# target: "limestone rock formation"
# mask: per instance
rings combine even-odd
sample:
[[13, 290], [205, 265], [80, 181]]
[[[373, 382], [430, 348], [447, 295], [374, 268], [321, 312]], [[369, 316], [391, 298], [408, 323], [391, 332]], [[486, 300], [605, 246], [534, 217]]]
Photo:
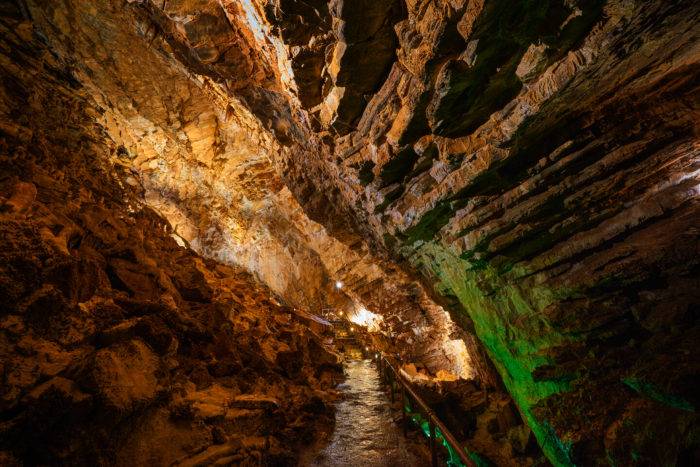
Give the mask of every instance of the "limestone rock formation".
[[[632, 2], [611, 0], [596, 2], [518, 2], [490, 1], [406, 1], [407, 17], [396, 24], [396, 60], [381, 87], [367, 102], [354, 130], [333, 141], [332, 151], [321, 161], [302, 152], [294, 160], [300, 171], [321, 170], [332, 179], [316, 182], [321, 191], [332, 185], [342, 201], [366, 227], [362, 230], [422, 274], [444, 300], [456, 320], [475, 332], [549, 459], [556, 464], [591, 463], [684, 463], [697, 456], [697, 360], [691, 347], [697, 342], [698, 266], [698, 100], [698, 2]], [[303, 206], [306, 190], [294, 190]]]
[[[700, 3], [690, 0], [330, 0], [96, 0], [10, 0], [0, 4], [2, 95], [0, 113], [2, 256], [0, 286], [3, 462], [100, 462], [117, 452], [117, 463], [152, 462], [233, 463], [259, 455], [264, 462], [294, 462], [291, 441], [313, 436], [309, 408], [327, 404], [336, 360], [314, 336], [312, 315], [331, 309], [357, 321], [376, 315], [379, 331], [362, 333], [374, 346], [399, 357], [429, 400], [474, 456], [502, 466], [543, 463], [539, 450], [554, 465], [691, 465], [699, 461], [697, 404], [700, 283], [698, 258]], [[144, 445], [163, 446], [167, 438], [173, 447], [148, 453]], [[34, 433], [38, 419], [51, 422]]]

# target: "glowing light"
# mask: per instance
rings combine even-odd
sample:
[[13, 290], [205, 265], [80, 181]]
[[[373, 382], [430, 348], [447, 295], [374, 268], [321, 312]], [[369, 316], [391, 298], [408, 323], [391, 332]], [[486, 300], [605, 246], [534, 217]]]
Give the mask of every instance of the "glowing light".
[[336, 289], [342, 289], [343, 285], [344, 284], [340, 281], [336, 281], [335, 285]]
[[369, 351], [369, 347], [365, 347], [365, 351]]
[[354, 327], [350, 327], [350, 331], [353, 332], [354, 331]]
[[367, 327], [370, 332], [375, 332], [379, 331], [379, 326], [383, 319], [381, 316], [374, 313], [361, 306], [355, 313], [351, 315], [350, 320], [354, 323], [364, 327]]

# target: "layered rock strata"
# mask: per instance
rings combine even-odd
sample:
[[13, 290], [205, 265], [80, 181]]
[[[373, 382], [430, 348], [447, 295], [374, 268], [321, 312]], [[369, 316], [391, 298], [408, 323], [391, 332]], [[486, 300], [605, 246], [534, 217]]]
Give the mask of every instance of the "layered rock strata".
[[[698, 337], [698, 133], [699, 7], [694, 1], [520, 1], [490, 0], [333, 2], [283, 0], [154, 2], [106, 0], [98, 3], [11, 1], [2, 6], [20, 38], [8, 51], [35, 38], [49, 43], [66, 78], [96, 105], [92, 116], [115, 144], [108, 158], [132, 172], [124, 180], [174, 225], [178, 234], [204, 255], [246, 266], [293, 305], [312, 307], [363, 305], [384, 317], [385, 345], [408, 360], [422, 360], [433, 374], [444, 368], [491, 388], [493, 405], [511, 404], [498, 394], [499, 378], [550, 461], [555, 464], [666, 464], [698, 462], [697, 365], [693, 347]], [[479, 441], [487, 438], [528, 440], [516, 421], [493, 424], [492, 408], [473, 427], [472, 449], [500, 464], [511, 460]], [[28, 184], [5, 190], [8, 212], [32, 194]], [[10, 133], [24, 115], [19, 110], [3, 120]], [[342, 295], [331, 288], [335, 279], [348, 284]], [[457, 385], [457, 396], [469, 397], [473, 390]]]
[[[93, 151], [95, 167], [115, 167], [131, 210], [143, 209], [140, 199], [167, 219], [167, 248], [174, 248], [173, 242], [190, 247], [206, 257], [249, 270], [287, 304], [317, 312], [329, 305], [347, 313], [351, 318], [366, 307], [387, 317], [381, 331], [392, 338], [384, 341], [388, 351], [402, 353], [407, 360], [424, 362], [433, 372], [446, 371], [468, 378], [477, 378], [493, 390], [496, 382], [473, 337], [459, 329], [416, 280], [371, 251], [349, 230], [353, 243], [343, 244], [306, 216], [273, 167], [274, 153], [284, 151], [273, 120], [263, 121], [266, 113], [247, 108], [261, 96], [275, 95], [283, 86], [282, 74], [270, 65], [267, 49], [255, 49], [255, 34], [243, 27], [242, 10], [207, 7], [201, 11], [188, 4], [171, 4], [160, 14], [152, 4], [105, 2], [100, 10], [83, 2], [64, 1], [59, 4], [19, 2], [3, 11], [5, 28], [22, 32], [7, 44], [4, 62], [9, 82], [18, 81], [22, 87], [37, 86], [46, 94], [66, 84], [36, 70], [62, 68], [62, 75], [74, 85], [67, 97], [83, 102], [82, 126], [97, 125], [105, 146]], [[149, 250], [147, 263], [122, 264], [125, 270], [115, 276], [122, 288], [137, 287], [150, 269], [169, 267], [152, 259], [161, 243]], [[299, 365], [293, 360], [306, 357], [301, 344], [274, 340], [274, 333], [290, 331], [272, 328], [265, 338], [265, 354], [274, 362], [280, 348], [286, 365]], [[231, 46], [247, 50], [250, 70], [265, 70], [241, 75], [226, 75], [226, 53], [213, 60], [205, 58]], [[11, 104], [18, 97], [7, 91], [8, 110], [2, 118], [8, 128], [15, 128], [17, 119], [31, 121], [36, 110]], [[35, 170], [55, 172], [52, 159], [34, 161]], [[208, 29], [225, 20], [240, 26], [231, 33], [225, 28]], [[150, 301], [165, 292], [145, 287]], [[14, 181], [21, 169], [12, 165], [6, 170]], [[69, 179], [77, 185], [83, 174], [79, 168]], [[334, 279], [346, 284], [342, 292], [333, 289]], [[61, 135], [51, 144], [73, 144]], [[286, 409], [306, 403], [294, 397]], [[35, 58], [27, 70], [23, 53]], [[8, 200], [13, 197], [13, 181], [6, 188]], [[38, 118], [31, 128], [41, 128], [45, 121]], [[14, 139], [8, 143], [8, 152], [16, 151]], [[96, 455], [100, 441], [95, 438], [92, 455]], [[151, 234], [143, 227], [138, 235], [148, 238]], [[60, 112], [67, 102], [52, 103]], [[258, 314], [276, 316], [274, 308]], [[214, 266], [197, 263], [205, 272]], [[122, 208], [117, 205], [107, 208], [108, 213]], [[38, 186], [30, 175], [25, 182]], [[7, 297], [9, 305], [20, 298]], [[48, 452], [41, 455], [50, 458], [57, 453]], [[184, 34], [180, 25], [189, 24]]]
[[[246, 269], [271, 288], [286, 304], [317, 313], [328, 307], [353, 315], [363, 307], [387, 317], [385, 332], [397, 336], [395, 350], [405, 352], [408, 360], [426, 361], [434, 371], [447, 370], [465, 376], [483, 375], [484, 381], [494, 381], [471, 337], [460, 330], [415, 279], [394, 266], [387, 258], [371, 250], [324, 196], [319, 198], [324, 218], [342, 219], [326, 228], [311, 220], [288, 190], [276, 162], [293, 154], [300, 143], [288, 147], [280, 142], [283, 123], [292, 113], [302, 115], [300, 110], [292, 110], [295, 99], [285, 89], [285, 74], [278, 61], [276, 48], [258, 36], [267, 28], [254, 4], [190, 2], [168, 3], [103, 1], [99, 9], [84, 2], [65, 0], [59, 4], [27, 3], [29, 18], [25, 24], [46, 36], [52, 49], [67, 63], [86, 93], [102, 110], [95, 118], [116, 144], [109, 160], [130, 172], [125, 181], [145, 198], [145, 202], [168, 220], [178, 237], [203, 256]], [[301, 119], [290, 134], [308, 131], [308, 146], [315, 138]], [[227, 73], [238, 59], [247, 72]], [[347, 285], [341, 292], [332, 288], [336, 280]], [[329, 233], [349, 232], [338, 240]], [[226, 52], [231, 47], [245, 52]], [[435, 339], [429, 330], [439, 330]]]
[[684, 463], [697, 457], [697, 359], [692, 345], [698, 338], [698, 86], [700, 50], [697, 2], [559, 1], [538, 2], [486, 1], [406, 1], [407, 16], [396, 24], [397, 56], [381, 88], [369, 99], [353, 130], [342, 137], [325, 137], [334, 147], [324, 159], [299, 151], [286, 162], [291, 187], [303, 206], [308, 195], [306, 172], [317, 171], [326, 175], [315, 183], [353, 211], [366, 233], [411, 265], [444, 297], [456, 321], [475, 332], [551, 462], [560, 465], [583, 463]]

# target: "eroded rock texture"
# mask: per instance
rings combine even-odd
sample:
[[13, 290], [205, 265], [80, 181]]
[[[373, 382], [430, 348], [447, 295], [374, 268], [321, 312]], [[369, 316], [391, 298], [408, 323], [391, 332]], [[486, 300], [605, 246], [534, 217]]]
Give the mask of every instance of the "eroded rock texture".
[[0, 464], [147, 465], [237, 463], [245, 460], [274, 465], [294, 463], [297, 448], [312, 438], [316, 425], [333, 423], [326, 390], [338, 376], [337, 356], [327, 351], [303, 319], [282, 306], [245, 271], [206, 260], [175, 242], [170, 225], [145, 204], [127, 181], [131, 172], [108, 162], [110, 152], [119, 151], [103, 127], [95, 123], [104, 110], [95, 106], [68, 68], [46, 48], [42, 38], [26, 25], [22, 10], [9, 10], [2, 22], [0, 106], [0, 228], [3, 244], [0, 262]]
[[[474, 454], [500, 465], [538, 462], [532, 435], [552, 464], [668, 465], [698, 463], [698, 250], [698, 80], [700, 68], [700, 5], [690, 0], [516, 0], [309, 0], [61, 1], [16, 0], [3, 3], [3, 142], [8, 159], [3, 180], [3, 216], [18, 247], [8, 248], [7, 268], [30, 268], [26, 276], [7, 275], [5, 334], [8, 355], [24, 359], [19, 339], [58, 328], [41, 323], [41, 300], [57, 304], [67, 332], [54, 337], [61, 351], [86, 351], [56, 372], [24, 379], [7, 398], [7, 433], [20, 437], [30, 405], [22, 398], [55, 377], [62, 377], [41, 389], [72, 394], [92, 408], [109, 399], [138, 414], [172, 410], [175, 390], [162, 379], [190, 382], [182, 394], [205, 390], [196, 377], [177, 369], [214, 358], [193, 344], [158, 350], [135, 331], [113, 331], [130, 339], [100, 337], [115, 325], [142, 329], [140, 314], [116, 298], [159, 303], [156, 315], [174, 341], [192, 339], [162, 312], [190, 317], [205, 340], [224, 323], [250, 332], [246, 325], [220, 314], [233, 300], [228, 294], [254, 282], [228, 267], [245, 268], [293, 308], [340, 308], [356, 319], [364, 307], [384, 317], [374, 344], [432, 372], [462, 377], [432, 394], [437, 408]], [[282, 312], [269, 302], [256, 327], [273, 342], [255, 371], [273, 378], [280, 390], [306, 395], [308, 386], [272, 357], [275, 352], [307, 352], [295, 333], [266, 325]], [[120, 362], [138, 369], [145, 394], [101, 386], [87, 361]], [[89, 291], [56, 282], [52, 262], [84, 264], [88, 245], [94, 269], [57, 276], [93, 279]], [[105, 324], [94, 322], [90, 297], [104, 295], [123, 313]], [[216, 417], [195, 430], [211, 430], [211, 441], [232, 436]], [[111, 241], [143, 245], [129, 255], [102, 238], [108, 229]], [[252, 284], [241, 307], [261, 310]], [[175, 247], [169, 230], [203, 257]], [[250, 342], [242, 338], [223, 345], [244, 353]], [[315, 364], [305, 361], [294, 373], [309, 375]], [[34, 264], [16, 266], [10, 259], [32, 256]], [[287, 424], [269, 434], [283, 441]], [[336, 279], [346, 284], [342, 292], [332, 289]], [[140, 200], [169, 222], [163, 224]], [[69, 327], [75, 318], [91, 325]]]
[[[473, 338], [465, 335], [430, 297], [423, 286], [378, 252], [371, 251], [351, 226], [353, 222], [341, 203], [331, 203], [323, 192], [315, 192], [310, 211], [317, 202], [321, 212], [314, 219], [337, 219], [326, 228], [310, 219], [284, 183], [286, 175], [275, 168], [285, 158], [291, 158], [301, 143], [288, 147], [280, 143], [279, 128], [292, 111], [293, 98], [284, 92], [284, 79], [268, 43], [258, 44], [255, 33], [245, 27], [250, 18], [240, 5], [225, 9], [209, 5], [212, 11], [231, 22], [231, 30], [222, 38], [200, 25], [198, 17], [210, 10], [198, 10], [196, 2], [171, 3], [161, 12], [161, 6], [146, 2], [132, 4], [104, 1], [100, 10], [84, 2], [67, 0], [59, 4], [28, 3], [31, 19], [25, 24], [47, 36], [53, 50], [72, 65], [77, 80], [83, 85], [87, 96], [102, 108], [95, 118], [115, 144], [109, 161], [130, 170], [125, 182], [142, 194], [147, 204], [168, 220], [177, 235], [203, 256], [248, 269], [289, 305], [318, 313], [325, 308], [339, 308], [353, 315], [362, 306], [394, 318], [387, 321], [399, 349], [409, 352], [410, 358], [425, 361], [436, 371], [443, 368], [467, 377], [478, 372], [489, 376]], [[196, 54], [196, 43], [226, 44], [216, 47], [248, 47], [246, 58], [240, 58], [252, 70], [258, 67], [266, 72], [228, 76], [223, 70], [226, 54], [209, 63]], [[200, 41], [181, 35], [179, 24], [194, 22], [189, 29]], [[308, 127], [306, 148], [318, 142]], [[337, 279], [348, 285], [341, 293], [332, 288]], [[304, 174], [311, 180], [323, 177], [316, 171]], [[108, 67], [92, 57], [110, 58]], [[428, 329], [441, 329], [434, 337]], [[305, 119], [294, 124], [303, 128]], [[340, 232], [336, 238], [328, 232]]]

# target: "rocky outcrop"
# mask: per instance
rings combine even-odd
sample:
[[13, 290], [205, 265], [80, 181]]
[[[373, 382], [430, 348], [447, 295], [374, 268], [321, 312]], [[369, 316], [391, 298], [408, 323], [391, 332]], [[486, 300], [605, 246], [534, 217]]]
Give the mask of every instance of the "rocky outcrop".
[[289, 58], [301, 105], [310, 111], [313, 127], [318, 130], [329, 130], [335, 134], [344, 135], [352, 131], [369, 98], [383, 82], [395, 58], [396, 44], [395, 25], [404, 14], [402, 2], [394, 0], [366, 1], [323, 1], [307, 2], [278, 0], [267, 3], [266, 17], [274, 26], [273, 32], [290, 48]]
[[[385, 257], [370, 250], [354, 231], [335, 239], [331, 232], [349, 232], [348, 216], [340, 216], [323, 193], [318, 192], [321, 209], [339, 220], [326, 228], [311, 220], [284, 185], [285, 174], [276, 170], [278, 159], [296, 153], [279, 143], [272, 128], [260, 121], [268, 111], [282, 115], [285, 109], [271, 108], [259, 113], [257, 107], [249, 108], [245, 97], [264, 86], [271, 92], [283, 88], [273, 72], [264, 80], [248, 80], [235, 86], [188, 61], [197, 54], [191, 50], [186, 61], [178, 48], [195, 47], [181, 37], [162, 33], [166, 21], [183, 22], [192, 20], [197, 5], [186, 2], [167, 6], [168, 18], [161, 16], [148, 1], [117, 8], [107, 1], [99, 13], [84, 2], [66, 0], [60, 9], [29, 2], [32, 28], [47, 36], [53, 51], [75, 65], [72, 72], [84, 87], [84, 93], [102, 109], [96, 119], [116, 145], [109, 156], [111, 162], [129, 171], [124, 183], [135, 189], [155, 211], [167, 219], [179, 240], [207, 258], [249, 270], [288, 305], [318, 313], [325, 308], [338, 308], [352, 315], [363, 307], [388, 316], [386, 333], [397, 336], [394, 350], [407, 351], [409, 360], [426, 361], [434, 371], [444, 369], [466, 376], [478, 373], [493, 382], [472, 337], [458, 329], [415, 279], [393, 266]], [[244, 29], [248, 16], [227, 15], [237, 33], [208, 39], [211, 43], [237, 44], [236, 39], [259, 47], [248, 54], [273, 64], [268, 49], [256, 42], [255, 35]], [[108, 56], [113, 60], [108, 67], [91, 59]], [[64, 11], [70, 12], [71, 23], [56, 21]], [[340, 292], [333, 285], [338, 279], [347, 285]], [[437, 340], [426, 330], [441, 329]], [[317, 177], [312, 171], [304, 176]]]
[[325, 71], [327, 50], [332, 44], [331, 26], [332, 20], [327, 2], [323, 0], [308, 1], [302, 0], [279, 0], [266, 3], [266, 18], [273, 26], [274, 34], [282, 39], [283, 43], [289, 47], [290, 52], [289, 57], [299, 100], [305, 108], [310, 109], [320, 105], [328, 91], [328, 77]]
[[96, 120], [101, 112], [62, 61], [56, 59], [26, 21], [26, 10], [3, 8], [0, 62], [0, 228], [3, 244], [0, 255], [0, 465], [52, 464], [113, 465], [232, 463], [253, 459], [266, 464], [294, 464], [297, 448], [313, 436], [315, 423], [332, 424], [329, 389], [338, 375], [337, 360], [307, 326], [243, 270], [216, 263], [178, 245], [170, 225], [145, 204], [128, 181], [134, 174], [120, 166], [108, 163], [110, 152], [119, 150]]
[[333, 32], [335, 41], [327, 63], [327, 72], [330, 78], [330, 87], [321, 106], [320, 117], [321, 123], [326, 127], [341, 135], [349, 133], [354, 127], [366, 104], [366, 100], [378, 87], [385, 77], [394, 59], [396, 40], [393, 26], [400, 19], [402, 12], [402, 3], [396, 0], [375, 0], [350, 1], [338, 0], [330, 3], [330, 10], [334, 25]]

